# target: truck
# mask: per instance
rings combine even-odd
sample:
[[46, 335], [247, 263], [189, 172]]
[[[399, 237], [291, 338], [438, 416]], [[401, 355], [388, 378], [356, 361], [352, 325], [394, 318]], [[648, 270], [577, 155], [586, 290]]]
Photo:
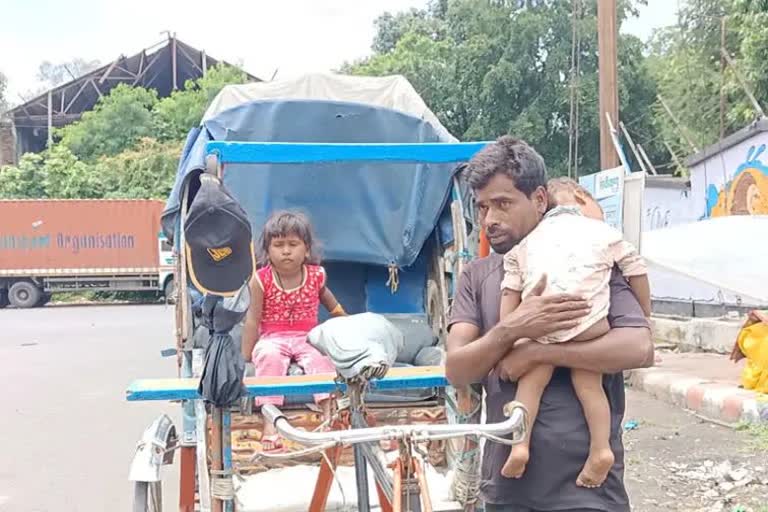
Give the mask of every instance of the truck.
[[157, 291], [170, 300], [174, 294], [174, 255], [172, 247], [160, 230], [160, 218], [165, 203], [157, 200], [67, 199], [23, 199], [19, 200], [0, 200], [0, 308], [11, 305], [17, 308], [29, 308], [43, 305], [49, 301], [53, 293], [85, 290], [96, 291]]

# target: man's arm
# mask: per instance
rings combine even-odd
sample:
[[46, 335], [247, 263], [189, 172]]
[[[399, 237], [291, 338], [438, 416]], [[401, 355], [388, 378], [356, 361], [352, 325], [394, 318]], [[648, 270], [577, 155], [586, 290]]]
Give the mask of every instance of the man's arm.
[[628, 369], [653, 366], [654, 360], [654, 346], [647, 320], [637, 299], [628, 285], [618, 272], [614, 272], [611, 282], [611, 304], [609, 312], [609, 319], [612, 329], [602, 337], [586, 342], [570, 342], [558, 344], [544, 345], [536, 343], [518, 343], [505, 357], [499, 365], [500, 374], [512, 380], [517, 379], [535, 365], [544, 364], [588, 370], [603, 373], [614, 373]]
[[499, 325], [497, 325], [480, 338], [480, 328], [472, 323], [464, 322], [457, 322], [451, 326], [446, 343], [447, 352], [446, 361], [446, 378], [456, 387], [468, 385], [478, 382], [489, 373], [492, 368], [496, 365], [513, 346], [518, 337], [514, 332], [506, 331]]
[[534, 342], [521, 342], [508, 352], [499, 364], [499, 368], [502, 378], [509, 380], [517, 380], [535, 366], [542, 364], [593, 371], [597, 373], [615, 373], [629, 369], [651, 367], [654, 362], [654, 348], [650, 330], [645, 327], [625, 327], [612, 329], [604, 335], [594, 340], [583, 342], [572, 342], [546, 345]]
[[[513, 312], [501, 319], [499, 323], [478, 339], [480, 333], [479, 322], [463, 321], [461, 313], [454, 316], [447, 341], [446, 376], [453, 386], [462, 386], [479, 382], [514, 347], [516, 342], [523, 338], [537, 338], [562, 329], [569, 329], [578, 324], [578, 320], [589, 312], [589, 306], [584, 299], [572, 295], [560, 294], [543, 297], [541, 295], [546, 286], [546, 278], [544, 275], [530, 293]], [[454, 307], [459, 306], [460, 313], [474, 308], [476, 314], [480, 306], [471, 289], [471, 283], [467, 275], [461, 275]], [[472, 319], [472, 315], [468, 313], [467, 318]]]

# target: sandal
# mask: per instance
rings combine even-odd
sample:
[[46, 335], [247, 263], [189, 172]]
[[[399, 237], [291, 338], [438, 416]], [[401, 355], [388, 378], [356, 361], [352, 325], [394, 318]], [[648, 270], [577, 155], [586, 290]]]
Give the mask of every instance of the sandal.
[[282, 441], [281, 437], [277, 434], [262, 436], [260, 443], [261, 444], [262, 452], [267, 453], [278, 453], [282, 452], [284, 447]]

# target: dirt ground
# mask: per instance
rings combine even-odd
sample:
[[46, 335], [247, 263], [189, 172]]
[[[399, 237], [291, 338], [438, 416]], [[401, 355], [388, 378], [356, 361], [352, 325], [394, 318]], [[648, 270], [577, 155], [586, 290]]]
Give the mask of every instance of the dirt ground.
[[636, 428], [625, 431], [626, 461], [626, 483], [635, 512], [705, 511], [710, 512], [768, 512], [768, 453], [765, 435], [759, 436], [753, 432], [729, 428], [708, 422], [677, 408], [653, 399], [641, 392], [628, 390], [625, 422], [637, 422]]

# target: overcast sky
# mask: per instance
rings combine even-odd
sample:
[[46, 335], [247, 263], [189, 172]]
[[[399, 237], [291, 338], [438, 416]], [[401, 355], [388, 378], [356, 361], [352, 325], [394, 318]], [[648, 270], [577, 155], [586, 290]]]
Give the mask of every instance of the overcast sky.
[[[20, 102], [18, 94], [38, 88], [37, 73], [39, 64], [45, 60], [57, 63], [80, 57], [88, 60], [97, 59], [106, 64], [121, 54], [129, 56], [163, 39], [165, 30], [175, 31], [178, 38], [216, 58], [242, 65], [252, 74], [268, 80], [278, 68], [278, 77], [292, 77], [304, 72], [325, 71], [338, 67], [342, 62], [368, 55], [374, 33], [373, 20], [382, 12], [425, 6], [426, 0], [222, 0], [218, 1], [184, 0], [0, 0], [2, 19], [0, 33], [0, 70], [9, 80], [9, 98], [12, 103]], [[624, 29], [646, 39], [654, 28], [676, 22], [677, 3], [671, 0], [649, 0], [649, 5], [641, 9], [641, 18], [630, 21]]]

